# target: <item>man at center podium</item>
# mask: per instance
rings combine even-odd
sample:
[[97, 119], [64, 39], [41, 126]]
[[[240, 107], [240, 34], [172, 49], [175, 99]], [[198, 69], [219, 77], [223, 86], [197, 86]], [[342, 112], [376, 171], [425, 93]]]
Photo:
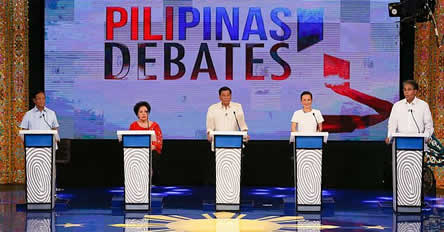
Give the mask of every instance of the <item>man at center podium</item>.
[[229, 87], [225, 86], [219, 89], [219, 96], [220, 102], [212, 105], [208, 108], [207, 116], [206, 120], [207, 136], [208, 141], [211, 142], [213, 138], [209, 135], [211, 131], [247, 131], [248, 129], [247, 125], [245, 121], [244, 113], [241, 104], [235, 102], [231, 102], [232, 92]]
[[205, 184], [215, 184], [215, 160], [214, 149], [212, 141], [213, 139], [209, 132], [216, 131], [247, 131], [248, 129], [247, 125], [245, 121], [244, 113], [241, 104], [235, 102], [231, 102], [232, 92], [229, 87], [225, 86], [219, 89], [219, 96], [220, 102], [217, 103], [210, 106], [208, 109], [206, 120], [207, 136], [208, 141], [212, 144], [211, 149], [212, 153], [209, 157], [209, 167], [204, 167], [205, 177]]

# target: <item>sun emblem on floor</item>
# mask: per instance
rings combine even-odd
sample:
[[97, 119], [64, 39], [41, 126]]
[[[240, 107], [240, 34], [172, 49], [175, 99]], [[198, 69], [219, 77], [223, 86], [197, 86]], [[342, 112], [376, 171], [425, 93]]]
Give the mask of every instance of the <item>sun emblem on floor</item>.
[[282, 232], [297, 229], [313, 229], [318, 230], [339, 228], [338, 226], [330, 225], [322, 225], [320, 221], [307, 221], [301, 216], [271, 216], [255, 219], [245, 219], [246, 214], [238, 214], [227, 212], [218, 212], [211, 214], [202, 214], [203, 218], [199, 219], [194, 219], [176, 215], [145, 215], [144, 219], [139, 219], [128, 221], [124, 224], [114, 224], [109, 226], [115, 227], [132, 228], [144, 228], [161, 232], [177, 232], [181, 231], [194, 232], [226, 232], [230, 231], [239, 232]]

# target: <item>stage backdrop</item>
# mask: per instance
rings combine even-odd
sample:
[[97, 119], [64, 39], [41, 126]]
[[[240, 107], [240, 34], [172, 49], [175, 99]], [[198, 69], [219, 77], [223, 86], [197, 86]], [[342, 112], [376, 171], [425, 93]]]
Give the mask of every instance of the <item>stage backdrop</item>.
[[[420, 97], [429, 103], [434, 121], [434, 134], [444, 145], [444, 46], [443, 42], [444, 26], [444, 0], [437, 0], [437, 2], [434, 15], [437, 22], [437, 28], [439, 32], [440, 38], [435, 37], [435, 28], [431, 22], [417, 23], [417, 28], [415, 42], [415, 57], [414, 78], [419, 83], [420, 89], [419, 93]], [[444, 189], [444, 168], [442, 164], [432, 167], [435, 173], [435, 177], [437, 181], [437, 188]], [[441, 43], [441, 48], [437, 45]]]
[[[24, 154], [23, 143], [18, 134], [19, 128], [18, 126], [24, 114], [28, 109], [28, 22], [28, 0], [0, 0], [0, 184], [13, 183], [24, 183], [25, 178], [24, 165]], [[0, 216], [4, 212], [3, 205], [0, 205]]]
[[314, 108], [321, 110], [326, 120], [323, 128], [333, 133], [330, 138], [336, 140], [383, 140], [386, 136], [386, 123], [393, 103], [399, 99], [399, 25], [388, 14], [387, 4], [393, 0], [327, 0], [313, 1], [263, 0], [247, 1], [231, 0], [215, 1], [193, 0], [129, 0], [47, 0], [45, 10], [45, 85], [48, 106], [57, 112], [61, 127], [60, 131], [63, 138], [115, 138], [116, 130], [127, 129], [136, 118], [132, 108], [137, 101], [146, 100], [152, 105], [151, 119], [159, 123], [166, 139], [205, 139], [205, 121], [208, 107], [218, 101], [218, 88], [227, 85], [233, 90], [233, 101], [243, 104], [251, 138], [261, 140], [282, 140], [289, 138], [290, 120], [293, 112], [301, 108], [300, 93], [307, 89], [314, 94]]

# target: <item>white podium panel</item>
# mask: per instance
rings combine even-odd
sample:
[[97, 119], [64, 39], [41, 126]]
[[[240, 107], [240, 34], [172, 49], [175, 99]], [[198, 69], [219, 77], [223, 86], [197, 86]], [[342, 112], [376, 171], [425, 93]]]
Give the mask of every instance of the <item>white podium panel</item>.
[[52, 155], [52, 148], [45, 148], [27, 147], [26, 150], [26, 164], [27, 196], [27, 203], [36, 204], [40, 203], [51, 202], [51, 196], [53, 189], [52, 182], [53, 172], [52, 168], [53, 164]]
[[216, 166], [218, 167], [216, 173], [216, 202], [226, 204], [240, 204], [240, 187], [241, 165], [241, 149], [229, 149], [217, 148], [216, 151]]
[[397, 167], [397, 178], [396, 182], [398, 191], [397, 192], [397, 197], [398, 205], [407, 206], [414, 206], [421, 207], [421, 194], [422, 180], [420, 179], [422, 176], [422, 152], [418, 151], [398, 151], [396, 159]]
[[54, 208], [56, 199], [55, 182], [56, 171], [55, 164], [56, 138], [58, 138], [58, 134], [56, 130], [20, 130], [19, 134], [23, 137], [25, 148], [25, 161], [26, 183], [26, 202], [28, 210], [50, 210]]
[[421, 213], [422, 189], [422, 175], [424, 151], [424, 135], [420, 134], [401, 134], [397, 133], [393, 135], [393, 152], [392, 156], [393, 184], [393, 209], [395, 212], [406, 213]]
[[321, 200], [322, 190], [321, 186], [322, 174], [322, 150], [320, 149], [306, 150], [308, 149], [301, 149], [296, 151], [297, 167], [297, 205], [304, 205], [308, 206], [313, 205], [321, 205]]
[[151, 208], [151, 141], [156, 139], [154, 131], [145, 131], [117, 131], [117, 135], [123, 146], [124, 160], [124, 190], [125, 210], [150, 210]]
[[324, 132], [307, 133], [293, 132], [291, 134], [290, 140], [294, 145], [294, 151], [295, 157], [294, 162], [295, 182], [296, 192], [295, 190], [296, 207], [297, 211], [310, 212], [316, 212], [321, 211], [322, 199], [322, 163], [323, 143], [327, 141], [328, 133]]
[[140, 204], [144, 203], [149, 202], [150, 191], [146, 191], [150, 189], [150, 153], [149, 149], [143, 148], [124, 148], [124, 164], [125, 186], [125, 200], [127, 204]]
[[235, 131], [217, 131], [209, 133], [213, 138], [213, 145], [215, 149], [216, 169], [216, 211], [239, 211], [240, 209], [241, 163], [241, 158], [243, 141], [247, 136], [247, 132]]

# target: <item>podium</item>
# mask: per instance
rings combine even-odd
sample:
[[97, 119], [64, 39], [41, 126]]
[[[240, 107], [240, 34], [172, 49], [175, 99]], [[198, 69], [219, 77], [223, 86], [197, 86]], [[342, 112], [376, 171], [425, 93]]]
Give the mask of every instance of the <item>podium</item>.
[[321, 211], [322, 197], [322, 163], [323, 143], [327, 142], [328, 134], [327, 132], [315, 132], [311, 133], [297, 132], [291, 132], [290, 142], [293, 142], [294, 160], [295, 185], [296, 189], [295, 193], [296, 205], [296, 210], [304, 212], [317, 212]]
[[216, 211], [240, 211], [240, 191], [241, 169], [241, 157], [243, 141], [247, 136], [247, 132], [237, 131], [215, 131], [210, 133], [213, 138], [213, 144], [215, 149], [216, 171]]
[[58, 132], [55, 130], [20, 130], [19, 133], [24, 139], [25, 153], [25, 168], [26, 178], [25, 182], [26, 184], [25, 190], [26, 188], [26, 206], [28, 210], [52, 210], [55, 205], [55, 197], [56, 193], [55, 182], [56, 173], [55, 164], [56, 140], [58, 140]]
[[394, 133], [392, 136], [393, 140], [392, 159], [393, 183], [393, 211], [401, 213], [421, 213], [422, 189], [422, 175], [424, 151], [424, 134], [408, 134]]
[[124, 155], [124, 196], [125, 210], [150, 210], [151, 196], [151, 164], [152, 166], [151, 157], [151, 141], [155, 139], [155, 131], [141, 130], [137, 131], [133, 130], [134, 131], [117, 131], [118, 140], [122, 142]]

